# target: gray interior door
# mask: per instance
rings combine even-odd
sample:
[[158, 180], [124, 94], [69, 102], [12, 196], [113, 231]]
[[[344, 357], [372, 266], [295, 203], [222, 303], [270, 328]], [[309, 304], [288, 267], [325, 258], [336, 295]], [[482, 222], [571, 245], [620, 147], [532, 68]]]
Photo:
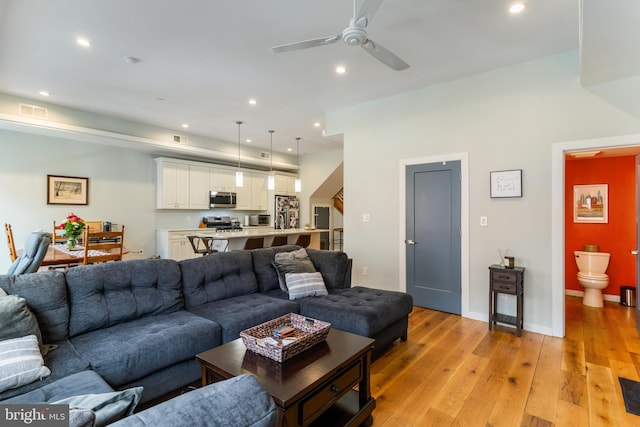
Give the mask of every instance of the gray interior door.
[[[330, 215], [330, 211], [329, 207], [316, 206], [314, 209], [315, 224], [316, 228], [321, 229], [329, 229], [330, 224], [330, 220], [329, 215]], [[329, 232], [320, 232], [320, 249], [329, 249]]]
[[415, 305], [423, 307], [456, 314], [461, 314], [461, 202], [460, 161], [453, 161], [409, 166], [406, 170], [406, 256], [407, 292], [413, 296]]

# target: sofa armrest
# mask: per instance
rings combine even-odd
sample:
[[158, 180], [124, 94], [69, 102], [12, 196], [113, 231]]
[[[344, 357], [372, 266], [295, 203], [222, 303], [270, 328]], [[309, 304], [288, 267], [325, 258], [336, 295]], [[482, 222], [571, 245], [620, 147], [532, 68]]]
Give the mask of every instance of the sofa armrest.
[[350, 288], [351, 288], [352, 284], [352, 265], [353, 261], [350, 257], [347, 262], [347, 268], [345, 272], [345, 275], [343, 289]]
[[271, 427], [276, 425], [277, 414], [275, 404], [271, 397], [251, 375], [245, 374], [231, 379], [215, 383], [186, 393], [130, 416], [110, 425], [112, 427], [148, 427], [202, 426], [257, 427]]

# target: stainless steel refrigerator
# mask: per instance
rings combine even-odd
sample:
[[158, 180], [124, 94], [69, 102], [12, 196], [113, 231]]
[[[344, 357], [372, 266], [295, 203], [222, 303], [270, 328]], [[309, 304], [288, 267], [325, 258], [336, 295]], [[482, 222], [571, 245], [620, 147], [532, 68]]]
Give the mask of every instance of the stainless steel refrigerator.
[[274, 226], [275, 229], [292, 229], [300, 227], [299, 221], [300, 217], [300, 203], [298, 198], [294, 196], [276, 195], [275, 198], [275, 207], [274, 211], [275, 215]]

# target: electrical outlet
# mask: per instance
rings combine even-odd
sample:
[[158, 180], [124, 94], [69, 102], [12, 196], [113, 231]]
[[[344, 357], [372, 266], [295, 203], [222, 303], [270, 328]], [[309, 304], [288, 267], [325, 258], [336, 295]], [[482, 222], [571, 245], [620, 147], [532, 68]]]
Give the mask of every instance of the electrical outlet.
[[488, 217], [486, 216], [481, 216], [480, 219], [480, 226], [486, 227], [487, 225], [488, 227]]
[[368, 267], [364, 266], [362, 272], [363, 276], [367, 276], [368, 274]]

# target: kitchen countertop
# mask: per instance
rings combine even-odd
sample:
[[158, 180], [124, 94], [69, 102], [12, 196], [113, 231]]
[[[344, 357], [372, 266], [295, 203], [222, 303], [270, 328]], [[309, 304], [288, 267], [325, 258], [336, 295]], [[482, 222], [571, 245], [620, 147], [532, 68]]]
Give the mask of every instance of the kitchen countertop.
[[243, 231], [218, 231], [206, 228], [163, 229], [160, 229], [156, 231], [171, 232], [180, 232], [191, 235], [206, 235], [212, 237], [217, 240], [221, 240], [241, 238], [265, 236], [273, 236], [282, 234], [286, 235], [297, 234], [304, 234], [324, 232], [328, 232], [328, 229], [310, 229], [302, 228], [279, 230], [275, 230], [270, 227], [243, 227]]

